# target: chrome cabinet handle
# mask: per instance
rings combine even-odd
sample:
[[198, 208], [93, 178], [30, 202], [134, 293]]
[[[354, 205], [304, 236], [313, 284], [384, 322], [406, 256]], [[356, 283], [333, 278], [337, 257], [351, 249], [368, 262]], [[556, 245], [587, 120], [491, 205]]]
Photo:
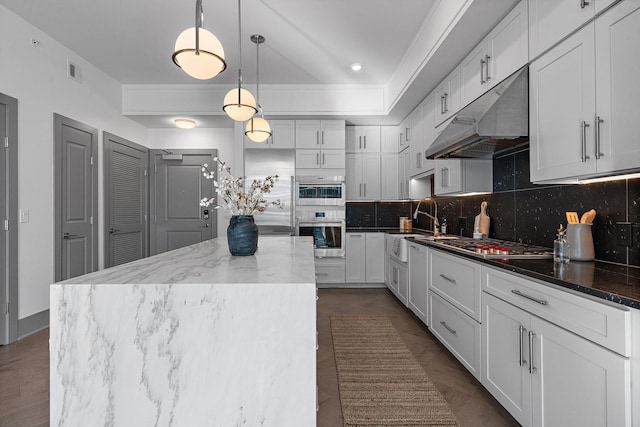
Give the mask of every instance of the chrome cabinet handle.
[[451, 283], [456, 284], [456, 280], [448, 277], [446, 275], [442, 274], [440, 274], [440, 278], [441, 277], [446, 280], [450, 282]]
[[366, 183], [364, 183], [363, 186], [363, 196], [366, 197]]
[[581, 160], [582, 162], [586, 162], [586, 161], [591, 158], [586, 154], [587, 147], [586, 149], [586, 135], [587, 129], [585, 128], [589, 127], [589, 124], [584, 121], [581, 122], [582, 134], [582, 147]]
[[324, 145], [324, 131], [321, 131], [321, 144]]
[[448, 98], [448, 94], [446, 91], [444, 94], [444, 113], [447, 113], [448, 111], [448, 101], [447, 103]]
[[[316, 272], [315, 276], [327, 276], [330, 274], [328, 273], [320, 272]], [[320, 298], [316, 297], [316, 301], [317, 300]]]
[[526, 294], [516, 289], [512, 289], [511, 292], [517, 295], [525, 298], [535, 302], [542, 305], [548, 305], [548, 301], [543, 299], [536, 298]]
[[366, 150], [367, 146], [366, 145], [366, 136], [367, 135], [363, 136], [364, 149]]
[[319, 157], [319, 153], [316, 153], [316, 164], [319, 165], [320, 165]]
[[362, 185], [360, 182], [359, 187], [359, 196], [362, 196]]
[[448, 326], [445, 321], [440, 321], [440, 324], [452, 334], [455, 335], [457, 335], [457, 331]]
[[489, 75], [489, 60], [492, 58], [488, 55], [485, 55], [485, 65], [486, 71], [485, 69], [486, 81], [488, 82], [491, 78]]
[[580, 7], [583, 9], [590, 4], [589, 2], [585, 0], [581, 0], [580, 3]]
[[523, 359], [523, 332], [527, 329], [523, 327], [525, 326], [520, 325], [519, 328], [519, 366], [521, 367], [523, 366], [525, 362]]
[[485, 61], [484, 59], [480, 59], [480, 81], [481, 85], [485, 84], [486, 82], [484, 75], [484, 69]]
[[321, 144], [320, 143], [320, 132], [318, 131], [316, 131], [316, 137], [317, 145]]
[[529, 338], [529, 373], [532, 374], [536, 372], [537, 370], [538, 369], [533, 366], [533, 338], [534, 338], [536, 334], [531, 331], [530, 330], [528, 334]]
[[605, 121], [599, 116], [596, 116], [595, 123], [595, 140], [596, 144], [595, 153], [595, 158], [597, 159], [601, 159], [599, 158], [605, 155], [601, 151], [600, 128], [600, 124]]
[[440, 105], [441, 109], [440, 107], [440, 113], [443, 114], [444, 114], [444, 95], [441, 95], [440, 101], [441, 100]]
[[325, 163], [325, 153], [322, 153], [322, 165], [326, 164]]
[[359, 136], [359, 148], [362, 149], [362, 136]]
[[409, 141], [409, 129], [407, 126], [405, 129], [405, 141]]

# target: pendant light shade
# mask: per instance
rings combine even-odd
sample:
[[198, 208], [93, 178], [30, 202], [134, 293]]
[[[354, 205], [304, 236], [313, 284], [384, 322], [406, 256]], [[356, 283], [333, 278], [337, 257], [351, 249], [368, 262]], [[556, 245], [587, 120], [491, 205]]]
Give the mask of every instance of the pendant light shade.
[[229, 91], [226, 95], [223, 102], [224, 104], [223, 109], [229, 117], [236, 121], [245, 121], [251, 118], [257, 111], [255, 98], [249, 91], [240, 87], [239, 88], [235, 88]]
[[272, 134], [269, 123], [264, 118], [263, 112], [259, 102], [259, 47], [261, 43], [264, 43], [265, 39], [262, 35], [255, 34], [250, 37], [252, 42], [256, 44], [256, 86], [257, 106], [258, 112], [249, 121], [246, 126], [245, 135], [251, 140], [258, 143], [263, 142], [269, 138]]
[[239, 65], [238, 72], [238, 87], [229, 91], [226, 95], [223, 102], [223, 109], [229, 117], [236, 121], [245, 121], [249, 119], [258, 111], [256, 107], [256, 101], [253, 95], [247, 90], [242, 88], [242, 60], [241, 37], [241, 1], [238, 0], [238, 61]]
[[[206, 29], [193, 27], [185, 30], [178, 36], [175, 46], [175, 52], [172, 57], [175, 64], [179, 66], [186, 73], [190, 76], [202, 80], [211, 79], [226, 69], [226, 65], [223, 47], [217, 37]], [[196, 49], [194, 43], [196, 30], [199, 32], [199, 49]]]
[[255, 116], [247, 122], [245, 134], [249, 139], [253, 141], [258, 143], [266, 141], [272, 134], [270, 126], [268, 122], [262, 117]]

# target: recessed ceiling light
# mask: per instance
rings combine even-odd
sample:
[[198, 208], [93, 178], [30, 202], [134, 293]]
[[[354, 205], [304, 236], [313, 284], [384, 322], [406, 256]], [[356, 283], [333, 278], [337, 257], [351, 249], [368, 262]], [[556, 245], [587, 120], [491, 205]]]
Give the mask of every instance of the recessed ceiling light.
[[175, 125], [177, 128], [184, 129], [193, 129], [195, 126], [195, 121], [190, 119], [175, 119]]
[[352, 63], [351, 66], [352, 71], [357, 72], [361, 71], [362, 67], [362, 65], [363, 64], [355, 62], [357, 63]]

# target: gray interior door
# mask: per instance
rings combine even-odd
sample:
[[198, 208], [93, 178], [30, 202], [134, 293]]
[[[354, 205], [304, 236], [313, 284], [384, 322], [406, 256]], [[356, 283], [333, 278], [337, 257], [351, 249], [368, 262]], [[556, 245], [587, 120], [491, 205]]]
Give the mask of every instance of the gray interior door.
[[17, 100], [0, 93], [0, 251], [0, 345], [7, 344], [18, 339], [18, 328], [17, 309], [18, 305], [17, 274], [17, 235], [18, 231], [17, 216]]
[[103, 135], [105, 159], [104, 163], [105, 201], [105, 267], [110, 267], [143, 258], [148, 256], [148, 237], [147, 226], [148, 204], [148, 174], [149, 150], [142, 146], [104, 131]]
[[150, 204], [152, 219], [150, 237], [151, 255], [161, 253], [210, 239], [217, 236], [216, 216], [212, 213], [212, 207], [204, 208], [199, 205], [200, 200], [205, 197], [212, 197], [214, 193], [212, 182], [204, 178], [201, 169], [203, 164], [213, 165], [213, 159], [217, 154], [217, 150], [151, 150], [150, 155], [154, 171], [151, 181], [151, 200]]
[[55, 238], [56, 242], [56, 280], [64, 280], [97, 270], [98, 263], [97, 236], [97, 214], [97, 178], [96, 153], [98, 137], [97, 129], [71, 119], [55, 114], [55, 136], [56, 154], [55, 158], [56, 224]]

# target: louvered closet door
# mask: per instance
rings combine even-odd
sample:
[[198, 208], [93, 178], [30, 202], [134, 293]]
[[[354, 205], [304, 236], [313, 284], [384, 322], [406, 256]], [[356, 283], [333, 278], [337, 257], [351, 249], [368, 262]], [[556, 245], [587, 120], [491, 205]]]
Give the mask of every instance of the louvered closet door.
[[105, 177], [105, 197], [107, 205], [105, 223], [107, 224], [105, 234], [105, 267], [115, 266], [148, 256], [147, 221], [147, 191], [148, 149], [110, 134], [105, 133], [104, 141], [106, 154]]

